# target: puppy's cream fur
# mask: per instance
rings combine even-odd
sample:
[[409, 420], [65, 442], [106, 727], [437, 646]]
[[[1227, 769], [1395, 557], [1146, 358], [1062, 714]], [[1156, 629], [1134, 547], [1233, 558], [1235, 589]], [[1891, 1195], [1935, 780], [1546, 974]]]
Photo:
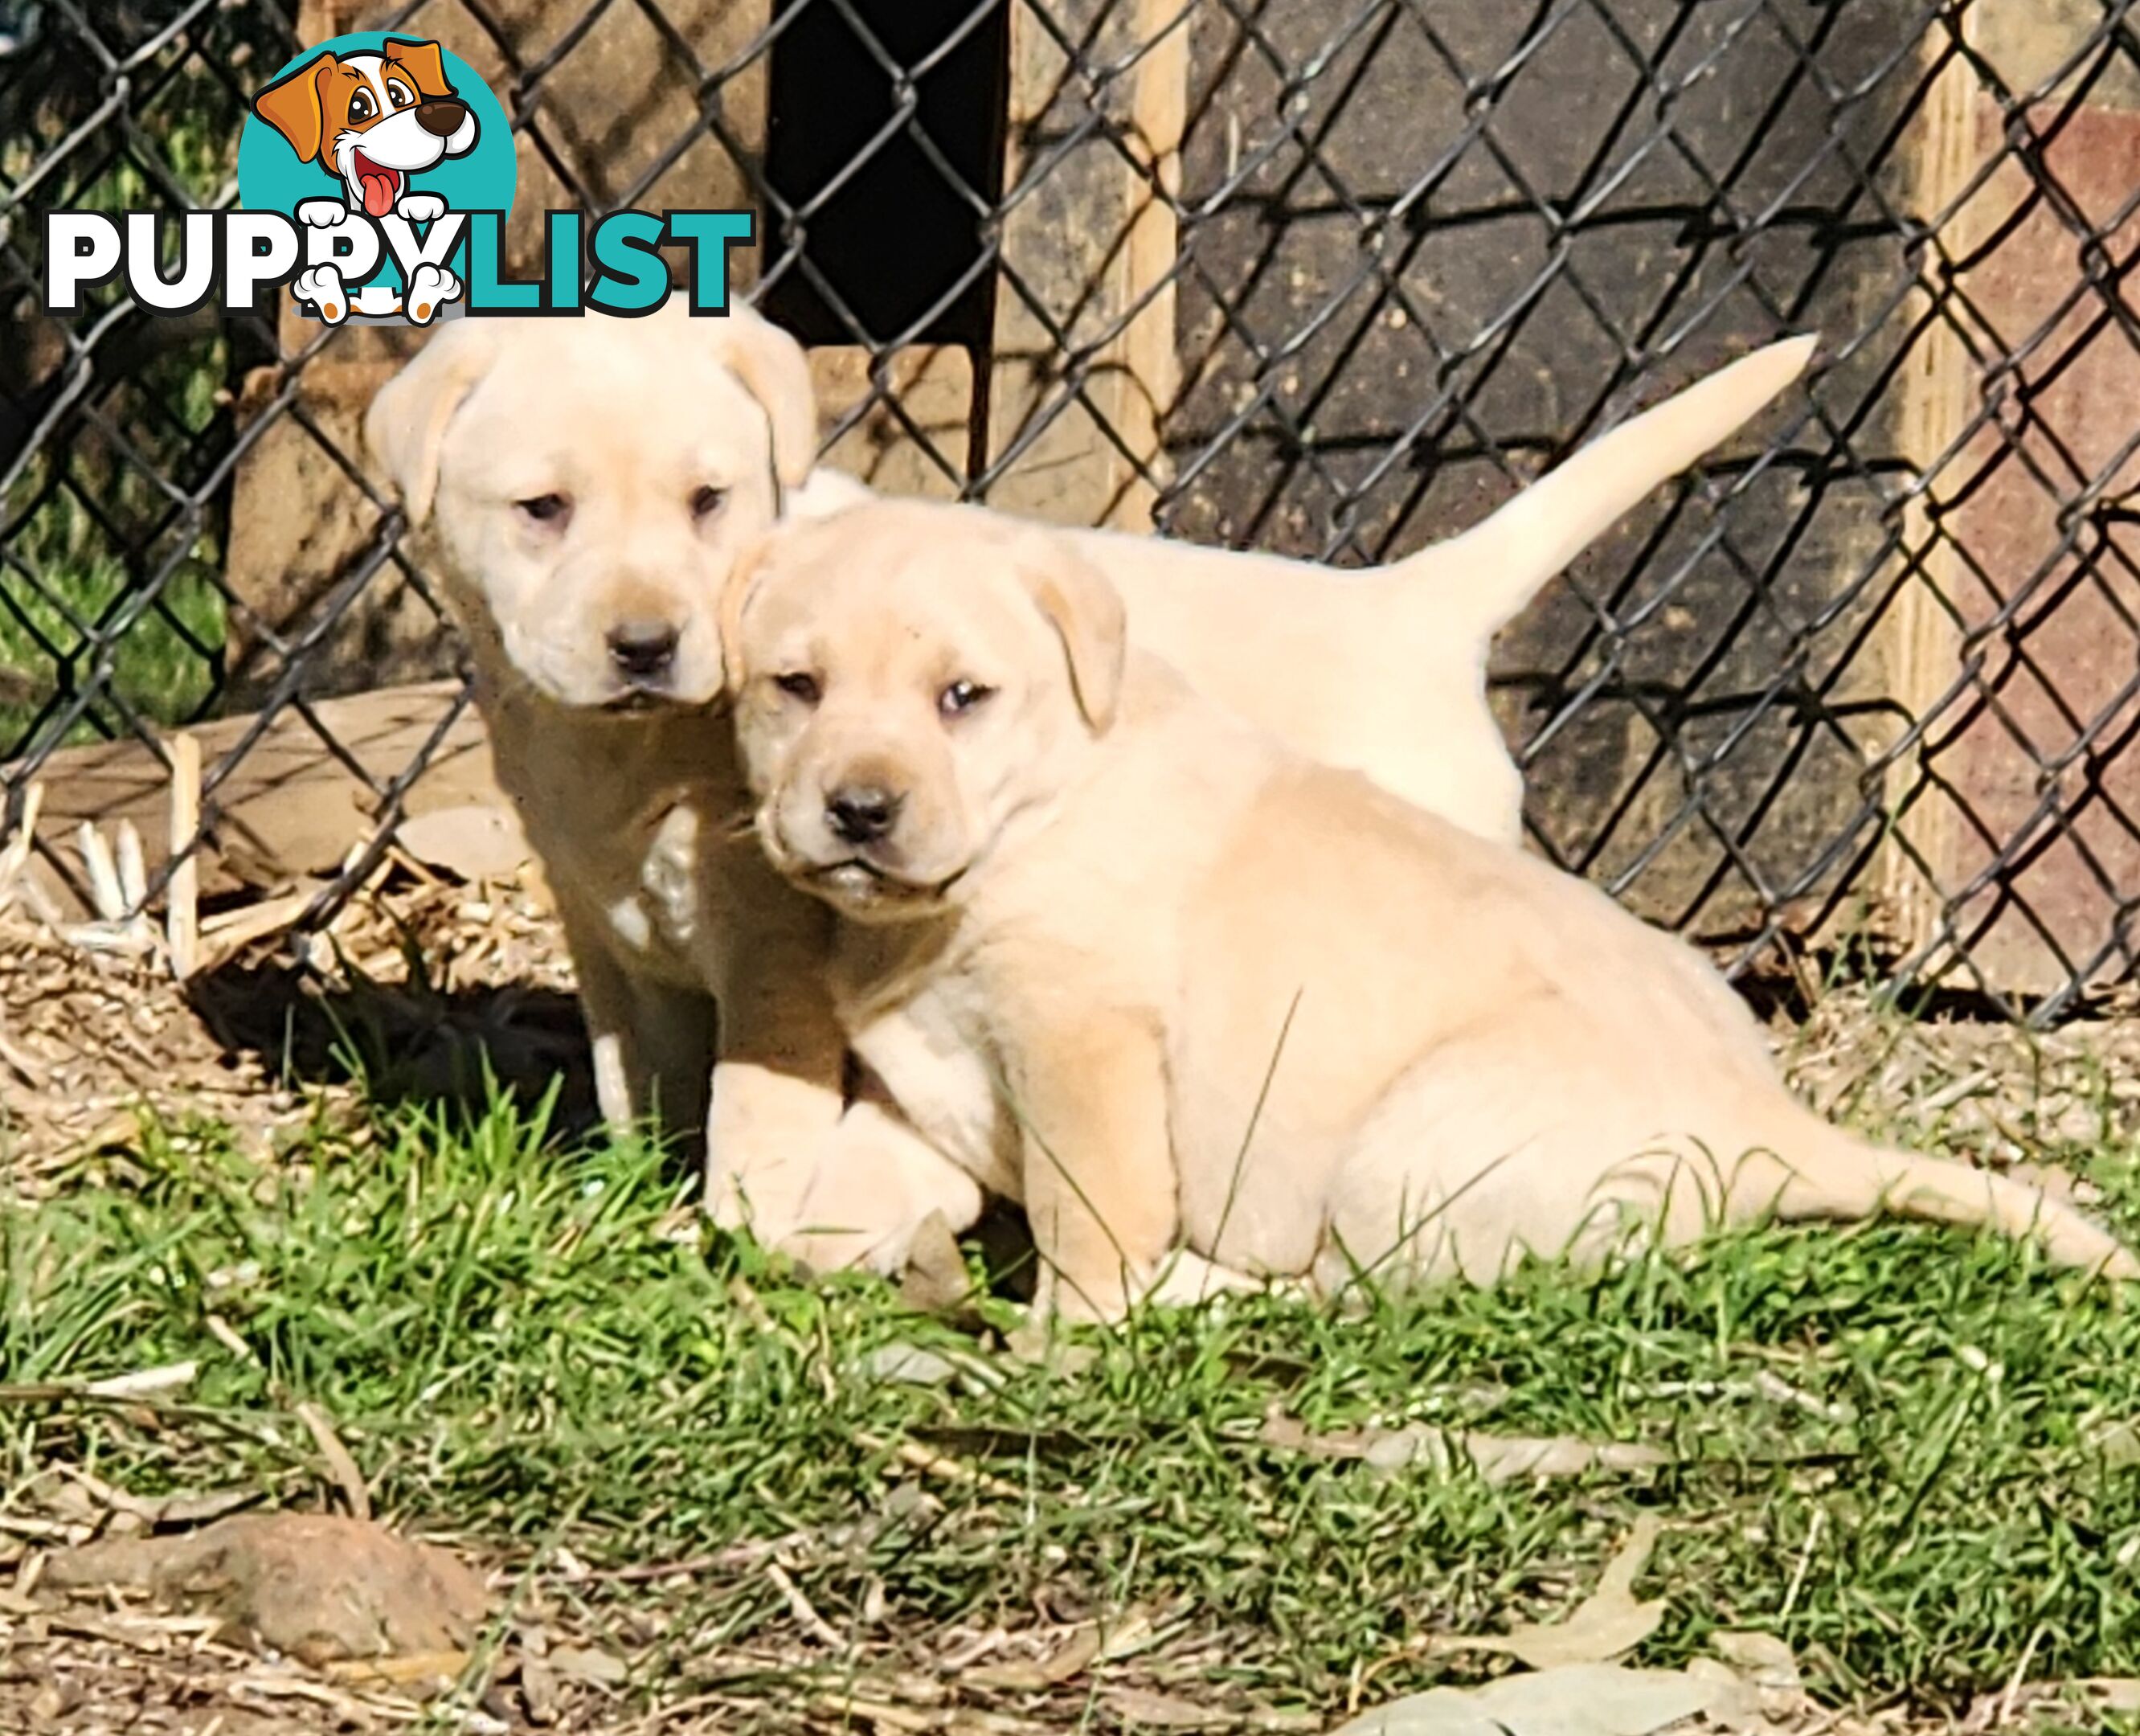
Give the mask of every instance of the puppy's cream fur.
[[[840, 1037], [816, 968], [828, 919], [774, 880], [755, 848], [732, 834], [748, 807], [725, 718], [715, 602], [742, 550], [784, 514], [809, 519], [870, 499], [859, 483], [812, 467], [817, 427], [807, 361], [798, 345], [747, 311], [697, 320], [673, 307], [649, 318], [454, 322], [374, 401], [366, 434], [418, 526], [435, 513], [453, 602], [470, 637], [500, 781], [515, 799], [560, 900], [594, 1041], [603, 1114], [620, 1125], [653, 1111], [686, 1130], [705, 1124], [717, 998], [724, 1008], [711, 1105], [709, 1194], [717, 1217], [788, 1245], [829, 1211], [856, 1234], [806, 1240], [813, 1259], [896, 1262], [905, 1232], [932, 1207], [969, 1217], [978, 1197], [968, 1181], [870, 1105], [840, 1122]], [[1479, 832], [1516, 836], [1521, 784], [1485, 700], [1484, 665], [1491, 632], [1641, 494], [1726, 436], [1802, 371], [1811, 341], [1794, 339], [1750, 356], [1600, 438], [1466, 535], [1367, 574], [1102, 531], [1072, 536], [1128, 598], [1138, 643], [1169, 658], [1201, 690], [1319, 759], [1352, 769]], [[674, 650], [655, 676], [621, 667], [611, 642], [622, 628], [673, 630]]]
[[2058, 1261], [2132, 1277], [2140, 1265], [2108, 1234], [2035, 1189], [1956, 1163], [1876, 1148], [1828, 1125], [1785, 1092], [1750, 1014], [1704, 961], [1583, 882], [1321, 765], [1202, 697], [1160, 659], [1129, 649], [1120, 597], [1068, 539], [957, 508], [885, 503], [778, 533], [731, 583], [723, 621], [742, 751], [769, 859], [843, 917], [832, 982], [848, 1037], [925, 1134], [989, 1188], [1025, 1202], [1062, 1308], [1112, 1317], [1146, 1291], [1177, 1242], [1229, 1271], [1302, 1277], [1331, 1292], [1361, 1273], [1495, 1281], [1523, 1251], [1592, 1261], [1646, 1236], [1671, 1245], [1758, 1215], [1855, 1218], [1883, 1208], [2036, 1237]]

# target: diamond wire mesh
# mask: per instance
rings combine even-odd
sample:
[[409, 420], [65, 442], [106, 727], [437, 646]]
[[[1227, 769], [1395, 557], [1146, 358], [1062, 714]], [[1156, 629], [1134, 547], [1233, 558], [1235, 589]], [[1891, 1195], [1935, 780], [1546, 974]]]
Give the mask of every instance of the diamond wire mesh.
[[[1457, 529], [1630, 407], [1772, 336], [1817, 327], [1824, 343], [1808, 389], [1587, 555], [1501, 642], [1494, 697], [1527, 768], [1535, 843], [1652, 916], [1755, 962], [1781, 943], [1850, 935], [1893, 981], [1975, 984], [2016, 1014], [2047, 1019], [2129, 981], [2140, 868], [2140, 586], [2121, 499], [2140, 440], [2140, 332], [2125, 284], [2135, 254], [2140, 52], [2126, 2], [1677, 0], [433, 0], [330, 21], [433, 33], [484, 71], [520, 135], [522, 212], [748, 199], [763, 216], [757, 299], [815, 343], [859, 346], [861, 378], [827, 430], [906, 447], [923, 486], [1017, 507], [1066, 450], [1110, 479], [1087, 518], [1135, 502], [1166, 533], [1352, 563], [1396, 557]], [[393, 347], [256, 317], [148, 317], [119, 289], [67, 320], [35, 309], [42, 214], [75, 205], [180, 211], [231, 204], [235, 140], [252, 86], [322, 29], [318, 17], [237, 0], [4, 0], [0, 47], [0, 740], [11, 824], [53, 755], [83, 740], [139, 739], [228, 710], [254, 715], [209, 768], [205, 808], [273, 725], [297, 717], [392, 815], [423, 762], [383, 769], [338, 742], [323, 697], [456, 666], [434, 584], [364, 470], [348, 405], [309, 386], [339, 363], [390, 366]], [[292, 593], [248, 521], [264, 489], [332, 485], [343, 539], [315, 584]], [[957, 415], [924, 414], [902, 361], [917, 345], [963, 349], [973, 384]], [[1167, 333], [1166, 399], [1137, 410], [1124, 357], [1156, 324]], [[1178, 156], [1146, 100], [1170, 77], [1183, 88]], [[926, 227], [916, 245], [888, 247], [886, 211]]]

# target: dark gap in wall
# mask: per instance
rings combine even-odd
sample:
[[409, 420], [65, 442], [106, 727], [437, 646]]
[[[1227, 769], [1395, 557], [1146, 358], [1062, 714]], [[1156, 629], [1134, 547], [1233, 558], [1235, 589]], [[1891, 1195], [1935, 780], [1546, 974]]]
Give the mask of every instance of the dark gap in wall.
[[[787, 22], [772, 51], [768, 180], [790, 207], [806, 207], [851, 166], [899, 111], [896, 76], [867, 46], [853, 22], [858, 19], [896, 66], [910, 70], [934, 56], [982, 8], [987, 14], [916, 81], [917, 124], [960, 180], [993, 207], [1000, 195], [1010, 0], [778, 0], [775, 16]], [[759, 303], [763, 311], [808, 344], [845, 344], [866, 339], [960, 344], [984, 354], [993, 312], [993, 273], [981, 273], [917, 332], [909, 332], [982, 257], [981, 219], [908, 130], [894, 133], [801, 227], [801, 248], [864, 327], [860, 337], [800, 270], [790, 268]], [[772, 267], [798, 242], [792, 226], [773, 218], [764, 262]]]

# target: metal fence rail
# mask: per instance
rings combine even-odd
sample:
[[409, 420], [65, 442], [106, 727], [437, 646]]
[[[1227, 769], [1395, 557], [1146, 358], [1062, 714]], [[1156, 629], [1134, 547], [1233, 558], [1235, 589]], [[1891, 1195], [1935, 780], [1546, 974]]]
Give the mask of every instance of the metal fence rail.
[[[1526, 763], [1538, 846], [1654, 917], [1755, 960], [1784, 940], [1839, 942], [1895, 981], [1976, 986], [2042, 1019], [2130, 981], [2140, 875], [2140, 583], [2123, 498], [2140, 440], [2140, 325], [2128, 283], [2140, 234], [2140, 38], [2120, 0], [437, 0], [391, 8], [309, 0], [301, 15], [248, 0], [3, 0], [0, 54], [0, 739], [11, 825], [52, 754], [87, 740], [141, 740], [223, 711], [257, 713], [209, 767], [205, 808], [277, 721], [302, 717], [390, 814], [418, 770], [344, 751], [324, 696], [454, 667], [425, 564], [355, 450], [353, 403], [396, 353], [375, 332], [321, 333], [284, 317], [152, 319], [112, 294], [71, 320], [35, 310], [42, 214], [81, 204], [182, 210], [230, 204], [236, 138], [252, 90], [303, 44], [341, 28], [393, 27], [433, 34], [483, 71], [521, 135], [520, 214], [745, 199], [763, 214], [758, 302], [848, 367], [827, 445], [899, 485], [1357, 563], [1445, 536], [1637, 403], [1787, 330], [1823, 334], [1810, 386], [1700, 474], [1637, 513], [1503, 638], [1495, 697]], [[333, 522], [331, 558], [255, 522], [292, 489]], [[298, 559], [326, 561], [305, 587], [283, 583]]]

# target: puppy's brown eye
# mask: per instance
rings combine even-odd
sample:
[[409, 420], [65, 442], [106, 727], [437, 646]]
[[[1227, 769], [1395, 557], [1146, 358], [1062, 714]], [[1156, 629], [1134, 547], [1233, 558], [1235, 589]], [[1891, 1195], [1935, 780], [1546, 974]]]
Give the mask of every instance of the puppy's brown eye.
[[518, 500], [515, 504], [518, 510], [533, 522], [547, 524], [561, 523], [569, 514], [571, 502], [560, 494], [551, 493]]
[[960, 680], [953, 682], [942, 690], [938, 699], [940, 712], [946, 717], [958, 716], [971, 711], [991, 696], [996, 690], [969, 680]]
[[356, 123], [369, 120], [374, 112], [374, 105], [369, 92], [360, 90], [352, 96], [346, 113], [351, 122]]
[[691, 497], [691, 510], [695, 519], [704, 519], [719, 510], [728, 497], [726, 489], [710, 485], [701, 485]]
[[773, 684], [783, 693], [806, 706], [814, 706], [822, 696], [821, 684], [814, 676], [803, 672], [793, 672], [773, 677]]

